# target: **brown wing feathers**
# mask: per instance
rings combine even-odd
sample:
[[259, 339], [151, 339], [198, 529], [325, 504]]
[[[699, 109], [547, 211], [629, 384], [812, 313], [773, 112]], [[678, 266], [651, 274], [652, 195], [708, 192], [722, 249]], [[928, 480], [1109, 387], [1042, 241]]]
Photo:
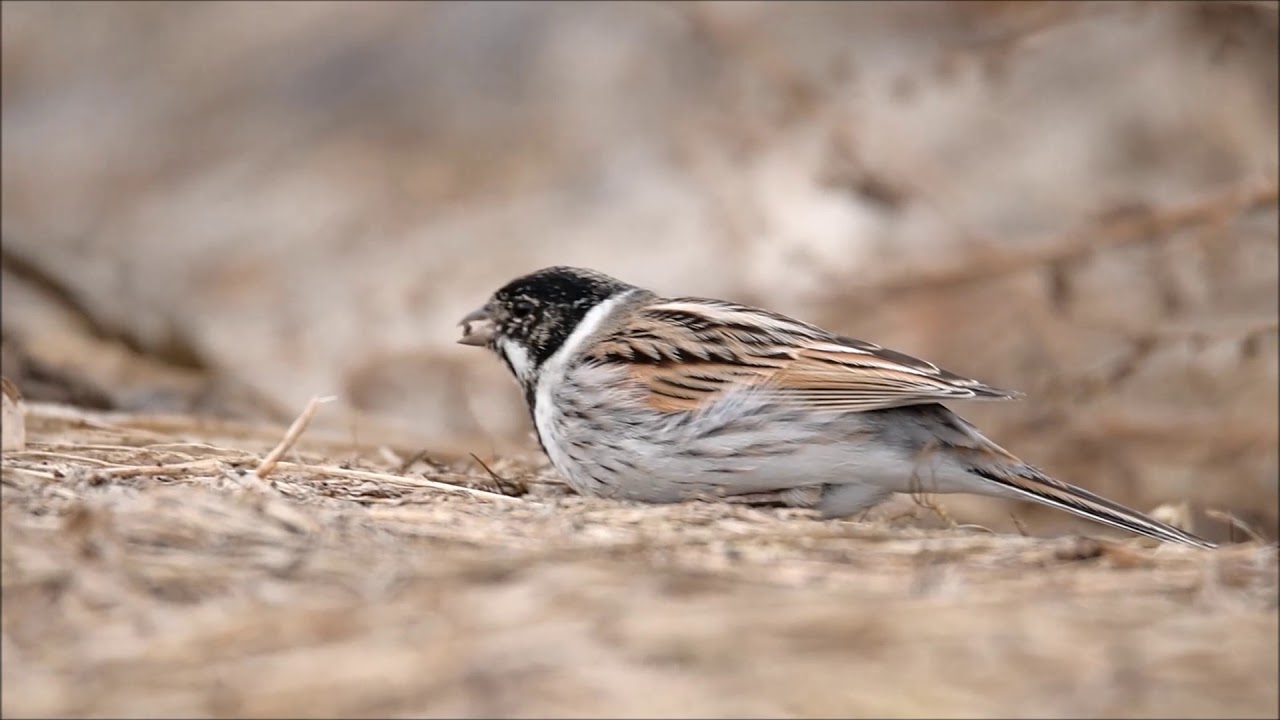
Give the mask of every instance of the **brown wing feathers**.
[[922, 360], [863, 341], [832, 335], [814, 326], [762, 310], [716, 301], [682, 299], [652, 304], [596, 346], [591, 359], [604, 362], [620, 362], [628, 366], [634, 378], [648, 387], [654, 407], [668, 411], [692, 409], [715, 393], [752, 384], [817, 409], [840, 411], [863, 411], [951, 399], [976, 398], [1006, 399], [1018, 396], [951, 373]]

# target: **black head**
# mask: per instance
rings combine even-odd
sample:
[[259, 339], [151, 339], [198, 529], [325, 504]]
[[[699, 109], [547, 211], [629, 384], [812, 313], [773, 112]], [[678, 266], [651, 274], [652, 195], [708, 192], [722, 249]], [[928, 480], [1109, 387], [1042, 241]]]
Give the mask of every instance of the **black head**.
[[484, 307], [470, 314], [461, 321], [464, 331], [463, 344], [488, 346], [503, 355], [516, 375], [523, 378], [546, 362], [562, 345], [591, 309], [615, 295], [635, 288], [628, 284], [596, 271], [558, 266], [540, 270], [513, 280], [494, 293]]

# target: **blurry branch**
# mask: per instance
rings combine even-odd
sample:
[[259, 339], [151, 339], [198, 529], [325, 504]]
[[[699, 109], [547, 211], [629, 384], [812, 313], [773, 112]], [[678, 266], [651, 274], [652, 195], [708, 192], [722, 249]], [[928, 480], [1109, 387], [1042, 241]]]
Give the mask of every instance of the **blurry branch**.
[[[989, 242], [959, 265], [931, 270], [917, 269], [869, 286], [852, 288], [844, 299], [856, 301], [889, 295], [926, 292], [957, 287], [1044, 266], [1054, 269], [1101, 249], [1147, 242], [1190, 228], [1228, 222], [1235, 216], [1277, 203], [1277, 181], [1272, 179], [1240, 185], [1183, 203], [1159, 207], [1125, 207], [1112, 212], [1092, 224], [1026, 250], [997, 248]], [[826, 82], [789, 61], [768, 38], [770, 11], [741, 15], [725, 12], [716, 3], [664, 3], [660, 6], [683, 19], [724, 64], [761, 80], [781, 106], [779, 117], [782, 124], [801, 118], [815, 119], [834, 107], [841, 94], [836, 87], [843, 78]], [[907, 70], [904, 83], [928, 73], [928, 67], [944, 78], [965, 63], [993, 71], [997, 64], [1058, 27], [1115, 13], [1146, 12], [1149, 7], [1170, 8], [1139, 3], [1062, 2], [1033, 4], [999, 3], [954, 12], [975, 14], [976, 39], [954, 49], [943, 49], [935, 60], [915, 71]], [[827, 181], [854, 184], [859, 194], [891, 206], [916, 193], [859, 169], [851, 133], [856, 124], [839, 112], [833, 151], [843, 155], [842, 168]], [[719, 167], [715, 178], [708, 175], [703, 184], [710, 187], [736, 187], [732, 194], [712, 193], [716, 212], [728, 238], [743, 238], [755, 218], [749, 218], [750, 192], [734, 181], [732, 167]], [[724, 97], [722, 107], [739, 109], [729, 124], [716, 126], [718, 131], [737, 135], [744, 146], [756, 149], [769, 138], [757, 113], [748, 112], [742, 97]], [[832, 287], [848, 287], [846, 280], [832, 278]], [[694, 162], [705, 174], [707, 162]]]
[[[33, 259], [14, 250], [16, 244], [6, 239], [0, 241], [0, 273], [12, 275], [12, 279], [6, 278], [5, 282], [21, 282], [28, 283], [52, 304], [57, 306], [83, 324], [88, 333], [96, 337], [118, 339], [127, 345], [134, 340], [106, 324], [95, 311], [92, 302], [79, 296], [74, 289]], [[130, 348], [137, 350], [136, 343]]]
[[[1221, 471], [1224, 466], [1274, 454], [1276, 450], [1277, 426], [1274, 416], [1245, 419], [1225, 419], [1221, 417], [1176, 417], [1169, 413], [1160, 414], [1129, 411], [1090, 412], [1086, 418], [1070, 410], [1059, 410], [1006, 424], [999, 429], [1002, 442], [1013, 446], [1044, 441], [1046, 433], [1051, 433], [1053, 443], [1061, 447], [1074, 448], [1072, 460], [1080, 467], [1087, 467], [1104, 455], [1107, 464], [1123, 463], [1121, 455], [1130, 454], [1143, 465], [1155, 458], [1191, 465], [1206, 473]], [[1089, 449], [1084, 454], [1096, 457], [1079, 457], [1082, 449]]]
[[1099, 440], [1127, 443], [1144, 442], [1164, 445], [1194, 443], [1196, 447], [1217, 448], [1232, 447], [1242, 451], [1248, 449], [1274, 447], [1276, 443], [1275, 418], [1254, 420], [1229, 420], [1217, 415], [1202, 417], [1147, 416], [1131, 413], [1101, 413], [1090, 418], [1088, 434]]
[[62, 311], [83, 327], [83, 333], [92, 338], [117, 342], [136, 355], [150, 357], [179, 369], [207, 372], [212, 371], [186, 337], [182, 337], [173, 327], [162, 342], [145, 342], [129, 329], [103, 318], [99, 307], [75, 287], [75, 283], [67, 284], [56, 271], [44, 266], [34, 258], [15, 250], [17, 243], [5, 241], [0, 243], [0, 272], [12, 275], [14, 280], [30, 284], [46, 302]]
[[260, 418], [282, 421], [290, 417], [269, 396], [213, 364], [185, 325], [169, 316], [161, 333], [148, 333], [148, 340], [131, 328], [105, 319], [102, 307], [72, 282], [18, 250], [7, 239], [0, 247], [0, 284], [20, 298], [17, 311], [5, 313], [0, 328], [0, 369], [22, 389], [29, 400], [58, 402], [98, 409], [141, 410], [179, 406], [186, 411], [222, 417]]
[[1222, 321], [1207, 325], [1170, 324], [1158, 327], [1133, 327], [1117, 323], [1101, 323], [1093, 322], [1083, 323], [1081, 327], [1107, 331], [1125, 336], [1138, 345], [1151, 346], [1175, 342], [1185, 342], [1197, 348], [1223, 342], [1236, 343], [1248, 354], [1263, 337], [1276, 334], [1280, 329], [1280, 323], [1274, 318], [1266, 318], [1252, 321], [1246, 324], [1232, 324]]
[[922, 268], [855, 291], [856, 295], [875, 296], [945, 290], [1043, 266], [1078, 260], [1096, 251], [1165, 238], [1178, 231], [1223, 222], [1244, 213], [1275, 206], [1280, 193], [1275, 179], [1262, 183], [1248, 183], [1183, 203], [1154, 208], [1142, 207], [1116, 211], [1097, 223], [1069, 233], [1031, 250], [987, 251], [977, 260], [953, 267], [931, 270]]
[[[1255, 321], [1243, 326], [1232, 327], [1225, 323], [1217, 323], [1211, 326], [1185, 326], [1177, 325], [1153, 328], [1132, 328], [1124, 326], [1091, 324], [1087, 326], [1116, 333], [1127, 342], [1127, 349], [1118, 357], [1093, 370], [1072, 376], [1048, 375], [1034, 394], [1043, 398], [1055, 397], [1068, 398], [1074, 404], [1097, 397], [1114, 390], [1142, 369], [1157, 352], [1173, 343], [1186, 342], [1197, 350], [1212, 344], [1225, 343], [1235, 345], [1242, 359], [1257, 355], [1260, 342], [1266, 336], [1276, 336], [1280, 327], [1274, 317]], [[1263, 435], [1273, 440], [1274, 430], [1264, 429]], [[1151, 430], [1157, 434], [1165, 430]]]
[[[1005, 69], [1012, 56], [1025, 49], [1050, 32], [1064, 25], [1088, 21], [1126, 23], [1132, 15], [1151, 11], [1204, 13], [1225, 10], [1232, 19], [1226, 24], [1237, 26], [1253, 22], [1258, 15], [1274, 22], [1274, 15], [1280, 7], [1280, 3], [1267, 0], [1205, 0], [1193, 3], [1107, 2], [1082, 2], [1075, 0], [1069, 2], [1011, 3], [989, 3], [1002, 9], [980, 11], [986, 16], [998, 16], [993, 19], [983, 18], [979, 31], [989, 25], [1000, 26], [979, 40], [953, 50], [944, 50], [934, 66], [937, 76], [945, 80], [965, 65], [978, 65], [991, 78]], [[1016, 22], [999, 22], [1001, 13], [1018, 18]], [[910, 82], [909, 78], [901, 78], [899, 84]], [[1231, 13], [1235, 9], [1243, 9], [1244, 13]]]
[[1266, 543], [1266, 539], [1263, 535], [1229, 512], [1211, 509], [1207, 509], [1205, 514], [1209, 517], [1223, 522], [1228, 524], [1233, 528], [1241, 530], [1248, 536], [1251, 541], [1259, 543]]
[[[780, 53], [777, 43], [769, 40], [771, 13], [766, 10], [747, 20], [722, 11], [716, 2], [665, 2], [660, 5], [685, 21], [696, 36], [730, 67], [741, 68], [761, 79], [772, 90], [782, 106], [780, 116], [783, 122], [816, 115], [835, 102], [837, 94], [830, 91], [831, 83], [807, 73]], [[902, 91], [914, 86], [919, 79], [929, 75], [944, 81], [966, 66], [980, 66], [990, 75], [1002, 69], [1011, 56], [1060, 26], [1109, 13], [1144, 9], [1144, 3], [1075, 2], [956, 4], [952, 10], [959, 15], [979, 15], [978, 21], [972, 21], [976, 38], [957, 47], [943, 48], [932, 58], [901, 74], [892, 85]], [[833, 65], [833, 80], [836, 85], [853, 77], [852, 53], [839, 57]]]
[[[1016, 23], [1004, 23], [1005, 27], [989, 33], [976, 41], [955, 49], [944, 50], [934, 64], [935, 73], [944, 80], [966, 64], [979, 64], [990, 76], [1004, 69], [1011, 56], [1053, 30], [1067, 23], [1124, 7], [1125, 3], [1055, 2], [1036, 3], [1010, 3], [1005, 11], [1029, 17]], [[899, 78], [899, 87], [908, 80]]]
[[53, 401], [81, 406], [94, 409], [111, 409], [115, 403], [110, 394], [84, 375], [50, 360], [30, 352], [23, 341], [0, 330], [0, 370], [25, 391], [26, 397], [38, 401]]

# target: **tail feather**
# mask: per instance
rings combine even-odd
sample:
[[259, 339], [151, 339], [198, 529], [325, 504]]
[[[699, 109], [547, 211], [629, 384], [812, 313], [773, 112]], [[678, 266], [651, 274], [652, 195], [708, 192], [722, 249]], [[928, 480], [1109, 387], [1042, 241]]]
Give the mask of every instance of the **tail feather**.
[[1020, 464], [1012, 467], [1005, 466], [969, 467], [969, 472], [995, 483], [1019, 496], [1057, 508], [1094, 521], [1158, 540], [1207, 549], [1218, 547], [1212, 543], [1081, 488], [1053, 479], [1032, 466]]

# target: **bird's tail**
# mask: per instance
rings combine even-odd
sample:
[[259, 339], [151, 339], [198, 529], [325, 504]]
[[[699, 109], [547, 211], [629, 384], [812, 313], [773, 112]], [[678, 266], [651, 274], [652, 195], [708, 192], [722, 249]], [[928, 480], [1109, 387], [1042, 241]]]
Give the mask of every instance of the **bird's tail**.
[[1019, 462], [1008, 463], [1000, 462], [967, 467], [968, 472], [993, 483], [1005, 490], [1003, 494], [1017, 496], [1057, 508], [1094, 521], [1162, 541], [1202, 548], [1215, 548], [1214, 544], [1086, 490], [1054, 479], [1032, 466]]

